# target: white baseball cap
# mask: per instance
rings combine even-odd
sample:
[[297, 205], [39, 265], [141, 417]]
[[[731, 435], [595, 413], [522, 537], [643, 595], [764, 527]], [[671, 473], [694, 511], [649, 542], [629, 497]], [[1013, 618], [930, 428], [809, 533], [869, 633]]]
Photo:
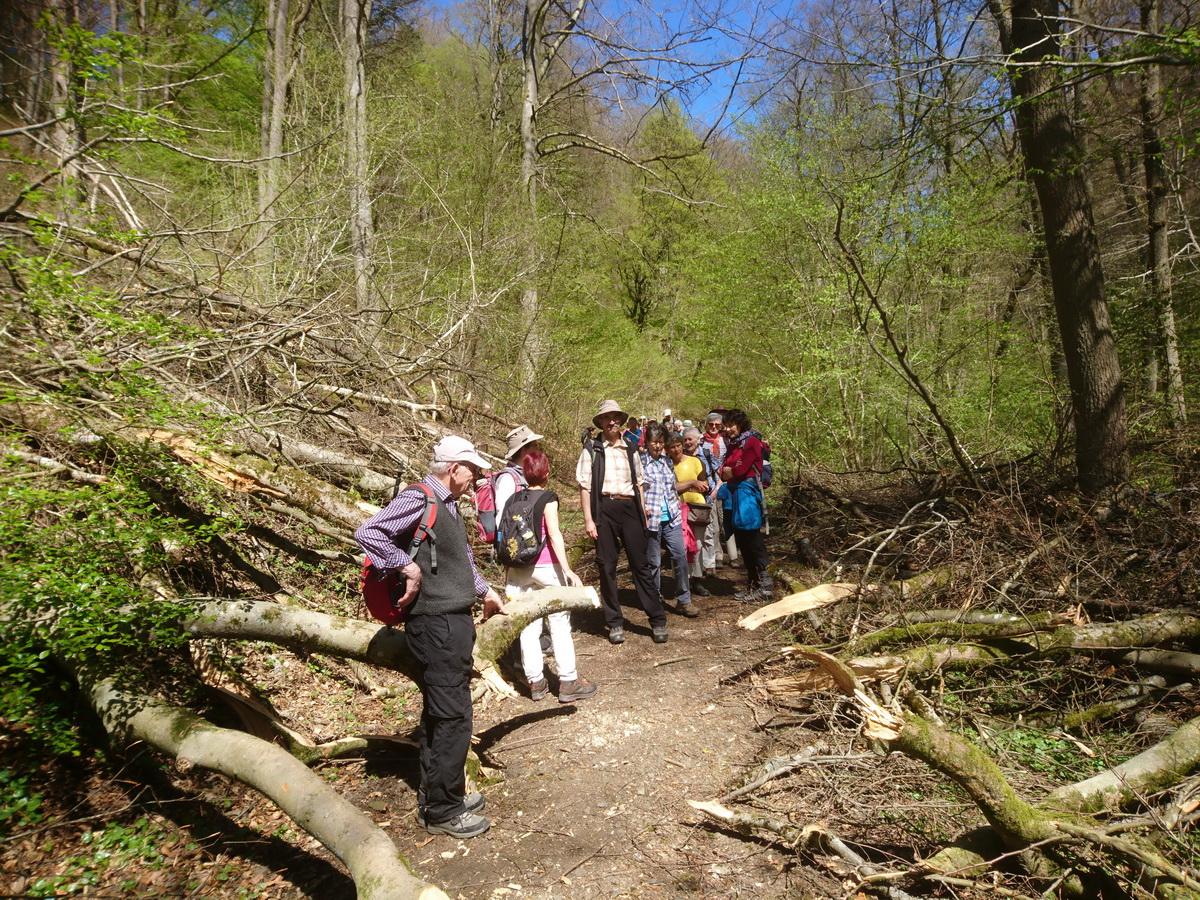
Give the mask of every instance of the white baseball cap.
[[433, 460], [440, 463], [461, 462], [470, 463], [484, 470], [489, 469], [491, 465], [476, 450], [473, 444], [463, 437], [454, 434], [443, 437], [433, 448]]

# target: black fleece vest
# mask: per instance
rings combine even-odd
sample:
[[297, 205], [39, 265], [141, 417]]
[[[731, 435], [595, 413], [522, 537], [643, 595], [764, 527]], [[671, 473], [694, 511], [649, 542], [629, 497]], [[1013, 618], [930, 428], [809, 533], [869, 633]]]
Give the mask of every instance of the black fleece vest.
[[421, 542], [414, 560], [423, 573], [420, 593], [411, 608], [411, 615], [423, 615], [468, 612], [475, 603], [475, 588], [465, 529], [462, 522], [450, 511], [450, 505], [455, 503], [453, 498], [438, 501], [437, 521], [431, 533], [436, 543], [437, 572], [432, 571], [432, 543], [429, 539]]

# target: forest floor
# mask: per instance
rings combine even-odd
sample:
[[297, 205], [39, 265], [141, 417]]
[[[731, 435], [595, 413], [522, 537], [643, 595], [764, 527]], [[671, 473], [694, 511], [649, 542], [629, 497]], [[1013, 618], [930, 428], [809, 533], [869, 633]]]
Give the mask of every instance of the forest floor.
[[[796, 869], [794, 855], [707, 824], [685, 801], [718, 798], [760, 759], [771, 738], [760, 729], [746, 683], [721, 684], [779, 647], [769, 628], [749, 633], [734, 624], [751, 609], [732, 598], [745, 582], [741, 566], [719, 569], [715, 596], [701, 599], [702, 618], [669, 615], [670, 642], [655, 645], [631, 589], [621, 590], [628, 623], [625, 645], [609, 645], [599, 611], [574, 616], [579, 671], [600, 686], [593, 699], [560, 705], [553, 694], [537, 704], [527, 698], [486, 700], [475, 711], [476, 751], [497, 779], [483, 788], [493, 826], [486, 835], [467, 841], [426, 834], [415, 822], [416, 756], [404, 743], [391, 755], [323, 763], [319, 771], [390, 833], [420, 876], [460, 897], [722, 896], [795, 897], [839, 895], [838, 884], [809, 869]], [[268, 801], [244, 787], [207, 773], [154, 774], [159, 770], [134, 758], [115, 778], [86, 766], [45, 769], [38, 781], [41, 826], [20, 829], [0, 842], [0, 893], [42, 896], [68, 892], [96, 896], [354, 897], [353, 884], [323, 847], [300, 832]], [[283, 715], [329, 737], [356, 732], [409, 734], [419, 713], [420, 699], [411, 689], [395, 699], [371, 700], [334, 659], [296, 657], [263, 644], [241, 659]]]

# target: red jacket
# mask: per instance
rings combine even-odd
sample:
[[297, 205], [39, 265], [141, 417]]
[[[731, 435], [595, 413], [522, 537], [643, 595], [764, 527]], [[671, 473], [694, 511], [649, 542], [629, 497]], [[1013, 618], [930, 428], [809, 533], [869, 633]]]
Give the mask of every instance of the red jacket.
[[732, 469], [732, 478], [726, 480], [734, 483], [745, 480], [761, 473], [763, 465], [764, 451], [764, 444], [759, 438], [752, 434], [747, 437], [743, 444], [727, 453], [723, 465]]

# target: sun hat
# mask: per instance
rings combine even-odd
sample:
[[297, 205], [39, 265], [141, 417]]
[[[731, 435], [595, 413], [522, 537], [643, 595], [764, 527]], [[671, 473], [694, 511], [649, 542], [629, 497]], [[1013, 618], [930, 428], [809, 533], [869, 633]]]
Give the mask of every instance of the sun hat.
[[629, 417], [622, 410], [619, 404], [614, 400], [605, 400], [600, 405], [598, 413], [593, 418], [593, 424], [598, 428], [602, 427], [598, 419], [612, 413], [620, 413], [623, 422]]
[[684, 428], [688, 428], [693, 427], [694, 424], [692, 420], [688, 419], [684, 419], [682, 424]]
[[542, 440], [544, 436], [535, 432], [526, 425], [520, 425], [507, 433], [507, 448], [505, 459], [510, 460], [524, 447], [533, 442]]
[[451, 434], [444, 437], [434, 446], [433, 453], [434, 463], [466, 462], [485, 470], [492, 466], [477, 452], [473, 444], [463, 437]]

